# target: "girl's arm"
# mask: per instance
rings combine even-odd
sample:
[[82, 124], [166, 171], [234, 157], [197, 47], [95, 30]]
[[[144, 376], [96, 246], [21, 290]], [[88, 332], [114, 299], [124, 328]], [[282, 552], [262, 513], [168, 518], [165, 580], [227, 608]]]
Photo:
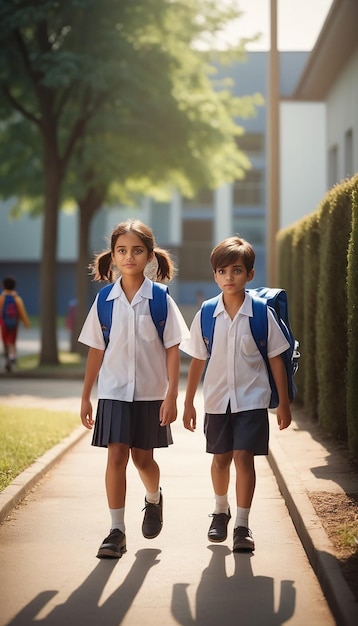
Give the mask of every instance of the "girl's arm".
[[160, 412], [160, 422], [163, 427], [175, 421], [177, 417], [177, 404], [176, 404], [178, 393], [180, 366], [179, 344], [166, 349], [166, 359], [167, 373], [169, 384], [167, 393], [165, 398], [161, 405]]
[[196, 411], [194, 405], [194, 398], [205, 367], [206, 361], [193, 358], [190, 365], [188, 375], [186, 394], [184, 405], [184, 409], [183, 420], [185, 428], [191, 431], [195, 431], [196, 425]]
[[284, 364], [280, 355], [269, 359], [271, 369], [278, 393], [279, 400], [279, 404], [277, 408], [277, 420], [280, 430], [287, 428], [291, 424], [291, 419], [290, 403], [288, 395], [287, 376]]
[[98, 375], [103, 359], [104, 350], [100, 350], [90, 347], [87, 358], [85, 374], [82, 394], [80, 414], [81, 420], [84, 426], [89, 429], [93, 428], [94, 422], [92, 412], [91, 395], [92, 389]]

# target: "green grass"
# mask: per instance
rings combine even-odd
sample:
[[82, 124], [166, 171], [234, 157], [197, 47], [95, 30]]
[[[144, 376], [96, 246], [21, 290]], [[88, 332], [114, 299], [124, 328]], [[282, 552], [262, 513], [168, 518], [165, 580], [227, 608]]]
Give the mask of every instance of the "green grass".
[[80, 423], [79, 416], [73, 413], [58, 411], [51, 411], [44, 409], [31, 409], [5, 406], [0, 404], [0, 492], [9, 485], [15, 477], [28, 467], [38, 458], [72, 432]]
[[39, 355], [36, 354], [21, 356], [17, 359], [17, 365], [20, 370], [35, 370], [39, 371], [56, 370], [75, 370], [81, 371], [84, 367], [85, 359], [78, 354], [67, 352], [59, 352], [59, 365], [51, 366], [53, 365], [39, 365]]

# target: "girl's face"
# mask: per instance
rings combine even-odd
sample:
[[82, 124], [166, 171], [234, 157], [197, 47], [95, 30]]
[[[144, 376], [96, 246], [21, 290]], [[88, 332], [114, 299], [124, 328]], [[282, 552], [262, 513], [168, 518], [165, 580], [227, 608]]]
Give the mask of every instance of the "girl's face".
[[113, 263], [117, 268], [122, 276], [128, 275], [133, 276], [143, 273], [146, 266], [153, 258], [153, 251], [150, 255], [147, 248], [138, 235], [130, 232], [119, 236], [117, 239], [112, 256]]

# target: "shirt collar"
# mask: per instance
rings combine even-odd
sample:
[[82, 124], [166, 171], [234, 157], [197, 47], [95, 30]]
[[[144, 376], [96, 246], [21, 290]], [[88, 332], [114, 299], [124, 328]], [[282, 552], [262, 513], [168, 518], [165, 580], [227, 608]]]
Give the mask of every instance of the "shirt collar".
[[[146, 277], [145, 278], [134, 299], [132, 303], [133, 304], [143, 298], [152, 299], [152, 281]], [[124, 293], [121, 286], [121, 277], [114, 283], [110, 292], [107, 297], [107, 300], [113, 300], [120, 297]]]
[[[252, 303], [252, 297], [246, 291], [245, 298], [239, 310], [239, 313], [246, 316], [251, 317], [253, 316]], [[223, 294], [221, 293], [216, 307], [213, 315], [216, 317], [221, 313], [227, 314], [224, 306], [223, 299]]]

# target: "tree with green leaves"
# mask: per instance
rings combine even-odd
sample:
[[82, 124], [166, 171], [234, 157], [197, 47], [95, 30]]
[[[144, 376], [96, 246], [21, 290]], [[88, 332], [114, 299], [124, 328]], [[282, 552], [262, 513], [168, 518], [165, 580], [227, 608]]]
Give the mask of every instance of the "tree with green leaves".
[[206, 55], [194, 47], [194, 42], [221, 29], [238, 12], [231, 7], [223, 9], [211, 0], [96, 0], [12, 0], [0, 4], [0, 83], [2, 91], [1, 110], [5, 137], [18, 148], [16, 174], [8, 176], [6, 185], [2, 183], [11, 168], [11, 157], [1, 171], [1, 195], [9, 194], [12, 180], [18, 179], [11, 192], [41, 201], [44, 217], [42, 257], [40, 281], [41, 363], [57, 363], [55, 279], [58, 211], [65, 196], [75, 198], [80, 210], [80, 256], [87, 254], [89, 224], [93, 215], [117, 190], [121, 196], [130, 188], [144, 191], [156, 184], [192, 193], [204, 186], [214, 187], [240, 176], [248, 165], [247, 158], [237, 149], [236, 136], [241, 132], [234, 118], [253, 113], [255, 98], [234, 99], [228, 89], [214, 88], [211, 74], [213, 66]]

